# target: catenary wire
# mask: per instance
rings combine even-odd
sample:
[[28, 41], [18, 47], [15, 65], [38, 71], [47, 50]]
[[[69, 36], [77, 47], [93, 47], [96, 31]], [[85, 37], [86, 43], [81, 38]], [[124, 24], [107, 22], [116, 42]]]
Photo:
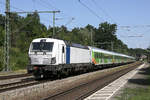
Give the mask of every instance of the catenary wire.
[[100, 20], [104, 21], [104, 19], [98, 15], [98, 14], [85, 4], [82, 2], [80, 1], [82, 0], [78, 0], [80, 4], [86, 8], [95, 16]]
[[90, 0], [94, 3], [92, 4], [95, 4], [97, 8], [103, 12], [113, 23], [116, 23], [116, 21], [103, 9], [100, 4], [99, 4], [94, 0]]

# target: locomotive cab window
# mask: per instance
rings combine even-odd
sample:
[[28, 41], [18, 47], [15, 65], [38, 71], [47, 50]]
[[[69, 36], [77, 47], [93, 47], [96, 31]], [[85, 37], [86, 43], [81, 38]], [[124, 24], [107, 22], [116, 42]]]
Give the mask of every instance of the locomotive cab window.
[[54, 43], [52, 42], [33, 42], [31, 48], [32, 51], [43, 51], [52, 52], [53, 46]]

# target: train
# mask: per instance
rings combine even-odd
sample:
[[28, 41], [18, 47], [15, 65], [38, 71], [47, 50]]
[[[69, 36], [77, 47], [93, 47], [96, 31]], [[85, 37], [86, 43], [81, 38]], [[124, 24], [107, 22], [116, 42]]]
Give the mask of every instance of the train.
[[57, 75], [62, 76], [68, 74], [72, 74], [78, 72], [84, 72], [89, 71], [96, 70], [100, 68], [114, 65], [118, 65], [123, 64], [130, 63], [135, 61], [135, 58], [130, 56], [114, 52], [105, 50], [90, 46], [84, 46], [80, 44], [73, 43], [66, 41], [58, 39], [50, 38], [37, 38], [32, 41], [30, 45], [28, 54], [29, 56], [29, 65], [27, 69], [28, 72], [33, 74], [35, 77], [36, 78], [41, 78], [59, 76]]

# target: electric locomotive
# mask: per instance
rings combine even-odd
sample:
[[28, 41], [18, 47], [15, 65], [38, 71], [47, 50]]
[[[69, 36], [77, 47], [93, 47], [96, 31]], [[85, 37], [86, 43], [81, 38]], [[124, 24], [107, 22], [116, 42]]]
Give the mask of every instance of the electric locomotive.
[[31, 69], [33, 72], [35, 77], [39, 77], [42, 78], [46, 76], [57, 75], [58, 73], [62, 73], [69, 70], [70, 73], [73, 70], [81, 70], [84, 68], [81, 66], [87, 66], [91, 65], [92, 61], [90, 57], [90, 51], [88, 47], [87, 46], [83, 46], [79, 44], [75, 44], [66, 42], [62, 40], [49, 38], [41, 38], [33, 40], [30, 46], [29, 51], [30, 66], [28, 67], [29, 73]]
[[29, 51], [28, 53], [29, 55], [30, 65], [28, 68], [28, 72], [33, 72], [34, 76], [37, 78], [49, 77], [57, 75], [60, 75], [71, 74], [75, 72], [83, 71], [85, 72], [90, 70], [97, 69], [105, 65], [110, 65], [126, 63], [132, 62], [134, 61], [134, 57], [131, 57], [126, 55], [108, 51], [101, 49], [93, 47], [80, 45], [81, 44], [76, 44], [57, 39], [49, 38], [37, 38], [39, 39], [34, 39], [30, 45]]

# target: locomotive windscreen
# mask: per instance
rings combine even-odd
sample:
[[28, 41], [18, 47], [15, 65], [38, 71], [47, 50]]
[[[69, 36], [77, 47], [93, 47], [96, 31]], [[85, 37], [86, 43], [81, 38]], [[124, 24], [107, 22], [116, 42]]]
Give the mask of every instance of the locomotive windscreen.
[[34, 51], [45, 51], [52, 52], [53, 46], [54, 43], [52, 42], [33, 42], [32, 45], [31, 50]]

